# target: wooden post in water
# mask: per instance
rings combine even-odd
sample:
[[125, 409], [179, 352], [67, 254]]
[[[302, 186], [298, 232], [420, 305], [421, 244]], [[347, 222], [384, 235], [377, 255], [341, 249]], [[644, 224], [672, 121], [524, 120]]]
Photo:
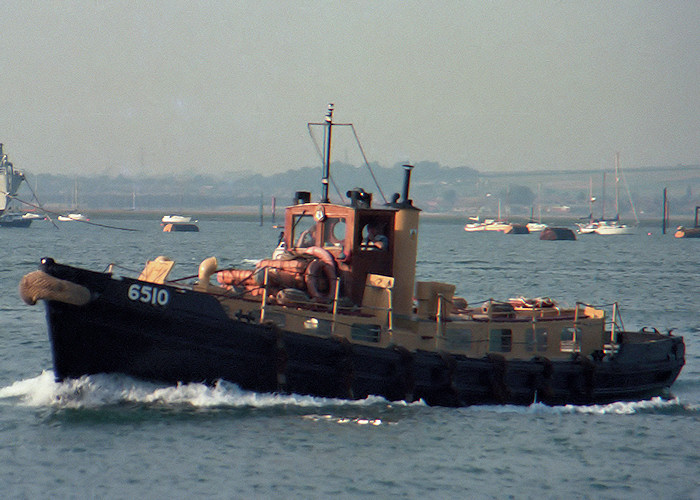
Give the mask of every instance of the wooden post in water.
[[259, 225], [262, 226], [263, 226], [263, 195], [264, 194], [260, 193], [260, 197], [259, 216]]
[[663, 213], [662, 220], [663, 218], [662, 225], [662, 234], [666, 234], [666, 229], [668, 225], [669, 211], [668, 201], [667, 196], [667, 188], [664, 188], [663, 193]]

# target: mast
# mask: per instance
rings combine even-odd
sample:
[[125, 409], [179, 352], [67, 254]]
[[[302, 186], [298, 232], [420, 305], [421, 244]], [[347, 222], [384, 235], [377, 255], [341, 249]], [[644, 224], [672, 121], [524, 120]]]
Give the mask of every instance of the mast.
[[264, 222], [263, 217], [263, 194], [261, 191], [260, 195], [259, 206], [259, 225], [263, 227]]
[[326, 133], [326, 139], [324, 155], [324, 160], [322, 178], [322, 192], [321, 203], [329, 203], [328, 192], [328, 187], [330, 172], [331, 135], [333, 123], [332, 118], [334, 107], [333, 103], [329, 103], [328, 107], [328, 111], [325, 119], [327, 128]]
[[616, 219], [619, 219], [619, 152], [615, 152], [615, 199], [616, 215]]
[[662, 228], [662, 234], [666, 234], [666, 230], [669, 216], [669, 208], [667, 194], [667, 188], [665, 187], [663, 191], [663, 205]]
[[607, 172], [603, 171], [602, 190], [602, 213], [601, 220], [605, 221], [605, 208], [606, 194], [605, 190], [606, 180], [606, 173]]

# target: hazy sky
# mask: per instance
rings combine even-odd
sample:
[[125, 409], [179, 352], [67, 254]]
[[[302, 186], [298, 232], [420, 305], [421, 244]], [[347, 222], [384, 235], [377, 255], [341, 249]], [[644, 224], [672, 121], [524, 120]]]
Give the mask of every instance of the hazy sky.
[[[0, 139], [14, 164], [30, 172], [135, 174], [142, 168], [153, 173], [252, 171], [266, 174], [320, 163], [307, 133], [306, 122], [323, 120], [328, 101], [336, 104], [336, 120], [353, 122], [369, 159], [388, 167], [397, 162], [431, 160], [447, 166], [470, 166], [483, 171], [599, 168], [612, 165], [614, 151], [620, 151], [623, 166], [700, 164], [700, 1], [506, 1], [243, 1], [4, 1], [0, 3]], [[349, 139], [335, 146], [336, 159], [362, 163]]]

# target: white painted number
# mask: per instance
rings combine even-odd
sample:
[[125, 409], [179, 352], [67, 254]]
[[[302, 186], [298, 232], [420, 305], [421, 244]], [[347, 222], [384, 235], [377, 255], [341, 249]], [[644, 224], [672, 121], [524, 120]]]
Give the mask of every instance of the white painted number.
[[138, 301], [155, 305], [165, 306], [169, 301], [169, 292], [165, 289], [146, 285], [132, 284], [128, 290], [128, 298], [133, 301]]

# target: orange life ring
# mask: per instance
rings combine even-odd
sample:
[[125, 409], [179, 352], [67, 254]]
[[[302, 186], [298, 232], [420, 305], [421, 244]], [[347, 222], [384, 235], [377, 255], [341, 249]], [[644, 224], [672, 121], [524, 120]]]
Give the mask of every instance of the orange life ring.
[[332, 254], [327, 250], [321, 247], [317, 246], [313, 246], [304, 249], [303, 254], [311, 256], [315, 258], [319, 259], [330, 266], [335, 270], [335, 260]]
[[304, 254], [315, 257], [315, 259], [307, 266], [304, 277], [307, 290], [310, 296], [316, 300], [324, 302], [328, 302], [334, 298], [337, 274], [335, 266], [335, 261], [331, 253], [324, 249], [316, 246], [305, 249]]
[[321, 260], [317, 259], [311, 262], [308, 266], [305, 273], [305, 282], [308, 293], [314, 299], [321, 302], [329, 302], [333, 297], [335, 292], [336, 278], [336, 273], [334, 268]]

